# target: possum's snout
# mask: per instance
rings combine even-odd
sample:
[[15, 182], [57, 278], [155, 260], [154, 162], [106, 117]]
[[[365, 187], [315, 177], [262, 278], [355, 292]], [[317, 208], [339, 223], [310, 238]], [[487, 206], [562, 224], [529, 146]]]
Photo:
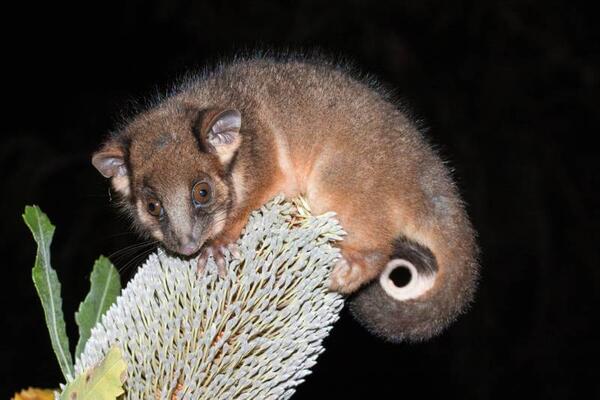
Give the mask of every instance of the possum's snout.
[[471, 301], [476, 284], [477, 272], [476, 263], [472, 260], [463, 260], [463, 265], [453, 266], [452, 272], [440, 271], [436, 258], [429, 249], [407, 240], [399, 240], [395, 245], [394, 254], [378, 278], [354, 294], [350, 302], [350, 308], [355, 317], [371, 332], [392, 342], [425, 340], [439, 333], [453, 321]]
[[179, 247], [179, 253], [186, 256], [189, 256], [195, 253], [199, 250], [201, 246], [196, 242], [189, 242], [184, 244]]

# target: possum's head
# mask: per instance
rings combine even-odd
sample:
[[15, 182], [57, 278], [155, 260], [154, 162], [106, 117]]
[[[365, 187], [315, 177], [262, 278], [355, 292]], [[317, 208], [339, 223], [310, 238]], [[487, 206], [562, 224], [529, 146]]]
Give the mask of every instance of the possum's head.
[[213, 238], [222, 230], [235, 198], [230, 170], [230, 165], [240, 144], [241, 114], [236, 110], [226, 109], [201, 111], [190, 108], [178, 107], [156, 109], [141, 115], [106, 143], [93, 155], [92, 163], [103, 176], [111, 179], [113, 188], [122, 196], [122, 204], [132, 217], [138, 230], [144, 235], [152, 237], [161, 242], [169, 250], [178, 254], [189, 255], [196, 253], [206, 240]]

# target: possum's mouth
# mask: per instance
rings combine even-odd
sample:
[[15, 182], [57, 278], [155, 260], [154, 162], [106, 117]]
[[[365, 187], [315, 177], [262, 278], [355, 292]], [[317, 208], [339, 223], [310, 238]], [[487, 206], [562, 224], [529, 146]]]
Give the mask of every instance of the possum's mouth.
[[188, 241], [182, 244], [176, 240], [172, 242], [161, 242], [161, 247], [168, 255], [176, 257], [186, 259], [191, 259], [197, 256], [202, 250], [206, 242], [205, 238], [200, 238], [200, 240], [193, 240], [191, 237]]
[[186, 256], [190, 256], [195, 254], [200, 251], [201, 247], [202, 249], [202, 244], [191, 243], [187, 243], [187, 244], [180, 246], [178, 252], [181, 255]]
[[174, 240], [170, 243], [163, 243], [163, 247], [167, 248], [170, 254], [186, 259], [193, 258], [199, 254], [206, 245], [206, 244], [211, 237], [211, 233], [205, 230], [198, 236], [190, 234], [185, 240]]
[[202, 244], [188, 253], [181, 252], [177, 246], [175, 249], [170, 246], [164, 244], [160, 247], [170, 256], [180, 258], [187, 260], [193, 259], [199, 255], [202, 250], [204, 246]]

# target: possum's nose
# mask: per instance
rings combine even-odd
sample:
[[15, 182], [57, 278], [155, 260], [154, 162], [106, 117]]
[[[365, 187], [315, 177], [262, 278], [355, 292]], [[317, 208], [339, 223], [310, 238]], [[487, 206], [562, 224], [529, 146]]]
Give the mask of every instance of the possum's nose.
[[179, 250], [180, 254], [182, 254], [188, 256], [198, 251], [200, 247], [200, 244], [195, 240], [190, 238], [190, 239], [186, 241], [180, 245]]

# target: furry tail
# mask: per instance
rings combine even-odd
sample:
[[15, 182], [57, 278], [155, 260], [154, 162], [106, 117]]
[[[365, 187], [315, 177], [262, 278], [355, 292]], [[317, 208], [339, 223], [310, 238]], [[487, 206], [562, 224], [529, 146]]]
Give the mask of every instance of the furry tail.
[[468, 220], [463, 220], [460, 232], [447, 232], [433, 237], [428, 247], [402, 237], [395, 241], [392, 256], [380, 276], [357, 292], [350, 301], [350, 308], [355, 317], [371, 332], [393, 342], [426, 340], [439, 333], [452, 322], [465, 310], [473, 298], [478, 278], [477, 248], [475, 244], [474, 235]]

